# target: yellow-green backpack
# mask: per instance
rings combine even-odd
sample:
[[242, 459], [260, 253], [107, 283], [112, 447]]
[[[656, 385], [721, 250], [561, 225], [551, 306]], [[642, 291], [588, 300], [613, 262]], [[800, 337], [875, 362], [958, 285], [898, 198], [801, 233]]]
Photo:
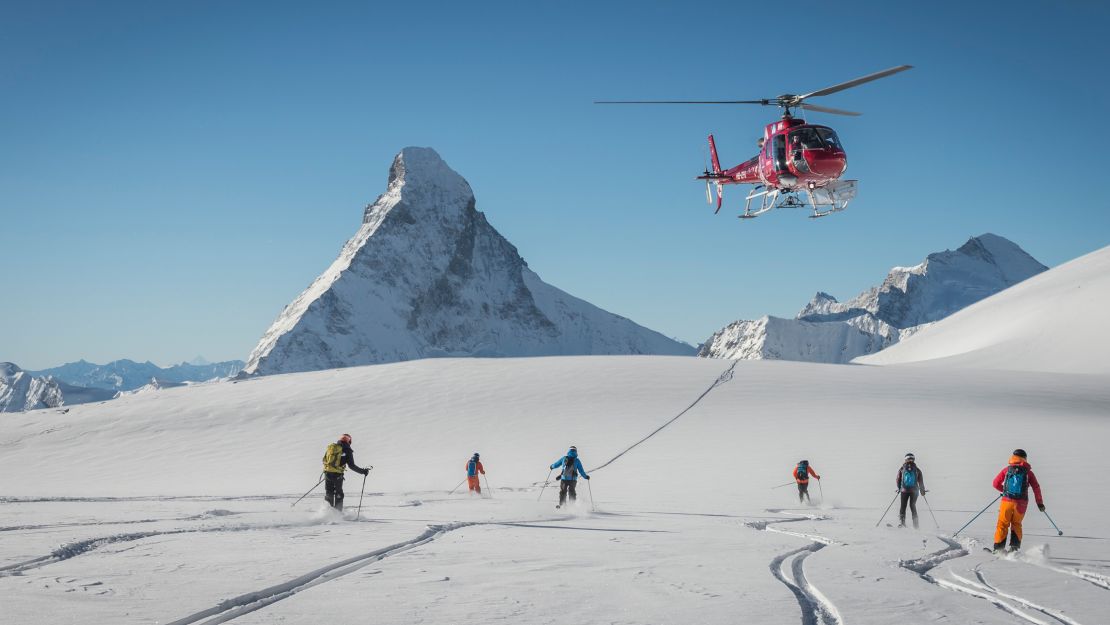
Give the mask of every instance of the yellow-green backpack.
[[327, 446], [323, 459], [324, 469], [325, 472], [342, 473], [346, 470], [343, 455], [343, 447], [337, 443], [332, 443]]

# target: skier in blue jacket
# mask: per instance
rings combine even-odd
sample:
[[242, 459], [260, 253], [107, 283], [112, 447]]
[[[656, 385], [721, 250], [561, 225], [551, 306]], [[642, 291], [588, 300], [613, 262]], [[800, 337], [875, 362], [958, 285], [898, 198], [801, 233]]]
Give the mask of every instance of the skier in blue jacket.
[[571, 446], [565, 456], [559, 459], [550, 466], [552, 470], [562, 467], [562, 471], [557, 479], [560, 483], [559, 503], [557, 507], [562, 507], [565, 503], [568, 493], [571, 501], [576, 501], [576, 485], [579, 473], [586, 480], [591, 479], [584, 469], [575, 446]]

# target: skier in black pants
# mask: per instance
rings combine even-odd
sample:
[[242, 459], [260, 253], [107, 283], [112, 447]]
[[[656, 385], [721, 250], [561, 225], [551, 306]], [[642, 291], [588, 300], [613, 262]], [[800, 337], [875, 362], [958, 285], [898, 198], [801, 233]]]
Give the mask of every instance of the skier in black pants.
[[913, 525], [916, 530], [919, 526], [916, 504], [919, 495], [927, 492], [924, 487], [923, 474], [920, 468], [915, 464], [915, 457], [913, 453], [907, 453], [903, 464], [898, 471], [896, 483], [900, 497], [899, 527], [906, 527], [906, 509], [908, 503], [912, 516]]
[[325, 482], [325, 499], [327, 503], [337, 510], [342, 511], [343, 507], [344, 494], [343, 489], [344, 473], [347, 467], [364, 476], [368, 474], [370, 468], [360, 468], [355, 463], [351, 446], [352, 437], [348, 434], [343, 434], [336, 443], [329, 444], [323, 458]]
[[576, 501], [576, 486], [579, 473], [584, 479], [589, 480], [590, 476], [586, 473], [580, 460], [575, 446], [571, 446], [566, 455], [553, 463], [549, 468], [554, 469], [562, 467], [562, 471], [557, 479], [560, 483], [559, 503], [557, 507], [561, 508], [565, 503], [569, 493], [570, 501]]

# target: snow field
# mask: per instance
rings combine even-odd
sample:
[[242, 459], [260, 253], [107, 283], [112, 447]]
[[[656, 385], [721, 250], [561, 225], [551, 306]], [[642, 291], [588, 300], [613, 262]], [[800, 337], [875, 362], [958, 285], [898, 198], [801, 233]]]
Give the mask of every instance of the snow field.
[[[732, 363], [703, 359], [654, 357], [570, 357], [529, 359], [435, 360], [267, 377], [239, 383], [167, 390], [97, 405], [13, 415], [0, 423], [0, 589], [5, 611], [20, 623], [312, 623], [335, 610], [378, 622], [601, 622], [916, 623], [1110, 622], [1110, 554], [1107, 498], [1094, 496], [1088, 476], [1110, 433], [1110, 384], [1101, 376], [951, 370], [926, 366], [877, 368], [765, 361], [742, 362], [687, 413], [579, 485], [579, 506], [554, 511], [554, 488], [535, 501], [548, 467], [571, 443], [578, 446], [588, 471], [619, 454], [695, 402]], [[1018, 445], [1027, 449], [1062, 538], [1034, 508], [1026, 518], [1025, 555], [1003, 560], [980, 551], [993, 532], [994, 507], [967, 529], [963, 556], [942, 540], [995, 497], [989, 482]], [[361, 523], [338, 521], [319, 514], [319, 490], [292, 510], [288, 506], [317, 480], [323, 447], [343, 431], [353, 434], [357, 462], [372, 465]], [[921, 531], [896, 530], [896, 506], [877, 529], [875, 523], [894, 494], [894, 474], [907, 450], [917, 454], [941, 532], [920, 500]], [[463, 464], [473, 451], [481, 451], [494, 499], [445, 494], [463, 477]], [[802, 457], [825, 479], [810, 484], [817, 508], [799, 507], [793, 487], [779, 488]], [[95, 545], [70, 557], [34, 562], [70, 543]], [[347, 507], [356, 506], [361, 475], [347, 479]], [[591, 486], [599, 511], [589, 510]]]

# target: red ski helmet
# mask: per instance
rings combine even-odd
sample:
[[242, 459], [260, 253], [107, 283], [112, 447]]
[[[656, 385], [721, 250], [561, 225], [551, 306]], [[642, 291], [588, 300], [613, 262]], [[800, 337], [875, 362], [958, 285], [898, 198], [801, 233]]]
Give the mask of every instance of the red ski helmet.
[[343, 443], [350, 444], [351, 444], [352, 440], [352, 438], [350, 434], [344, 434], [340, 435], [339, 441]]

